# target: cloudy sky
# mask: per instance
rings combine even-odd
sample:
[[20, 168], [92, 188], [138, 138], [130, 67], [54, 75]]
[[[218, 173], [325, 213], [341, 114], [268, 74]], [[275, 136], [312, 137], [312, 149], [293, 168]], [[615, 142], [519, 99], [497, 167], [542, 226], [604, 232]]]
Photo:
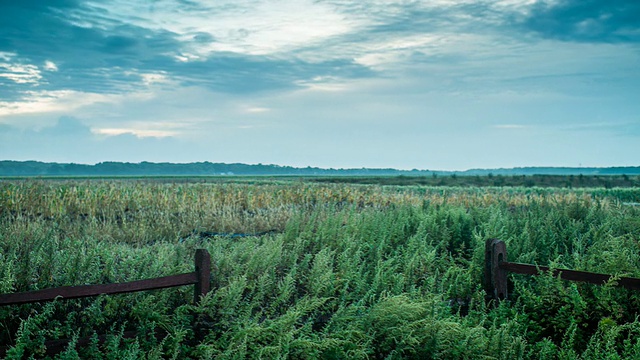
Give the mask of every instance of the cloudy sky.
[[230, 1], [166, 0], [0, 0], [0, 160], [31, 160], [85, 163], [108, 161], [234, 162], [327, 167], [390, 167], [402, 169], [457, 169], [532, 166], [603, 166], [640, 165], [640, 0], [493, 0], [489, 1], [319, 0]]

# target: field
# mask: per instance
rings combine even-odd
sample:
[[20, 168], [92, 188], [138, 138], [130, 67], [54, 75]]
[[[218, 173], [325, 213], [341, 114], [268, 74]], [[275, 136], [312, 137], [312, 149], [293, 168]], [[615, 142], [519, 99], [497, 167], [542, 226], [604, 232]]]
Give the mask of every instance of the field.
[[[43, 358], [45, 340], [73, 339], [67, 349], [55, 357], [63, 359], [261, 358], [272, 359], [640, 359], [640, 293], [619, 288], [612, 283], [602, 286], [566, 282], [550, 276], [531, 277], [511, 274], [510, 300], [496, 304], [487, 302], [482, 287], [485, 239], [496, 238], [506, 241], [511, 261], [636, 277], [640, 275], [640, 188], [445, 187], [441, 186], [322, 183], [289, 179], [244, 179], [210, 183], [173, 183], [169, 181], [29, 180], [0, 181], [0, 293], [19, 292], [60, 286], [122, 282], [193, 271], [193, 255], [198, 247], [207, 249], [212, 255], [212, 292], [194, 307], [192, 286], [83, 299], [0, 307], [0, 346], [8, 347], [7, 358]], [[90, 345], [76, 349], [73, 342], [85, 337], [94, 337]], [[194, 317], [206, 331], [194, 332]], [[124, 332], [138, 330], [136, 338], [124, 338]], [[98, 344], [98, 335], [107, 335], [104, 344]]]

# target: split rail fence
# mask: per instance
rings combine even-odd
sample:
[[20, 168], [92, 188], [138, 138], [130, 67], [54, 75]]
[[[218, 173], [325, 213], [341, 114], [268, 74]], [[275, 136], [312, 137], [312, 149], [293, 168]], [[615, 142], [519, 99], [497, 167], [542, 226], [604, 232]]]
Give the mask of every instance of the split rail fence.
[[[189, 285], [194, 285], [194, 304], [198, 303], [201, 297], [207, 294], [210, 289], [210, 275], [211, 271], [210, 254], [204, 249], [197, 249], [195, 256], [195, 272], [122, 283], [97, 285], [69, 286], [20, 293], [6, 294], [0, 294], [0, 306], [22, 304], [47, 301], [58, 299], [69, 299], [125, 293]], [[551, 269], [545, 266], [508, 262], [506, 245], [503, 241], [496, 239], [490, 239], [486, 241], [484, 286], [489, 298], [497, 300], [508, 299], [508, 280], [507, 276], [509, 272], [530, 275], [539, 275], [546, 272], [553, 271], [554, 276], [558, 276], [563, 280], [586, 282], [600, 285], [604, 285], [612, 279], [612, 275], [565, 269]], [[615, 278], [615, 285], [640, 291], [640, 279], [625, 277]], [[62, 350], [68, 344], [68, 340], [55, 340], [46, 343], [48, 354], [54, 354]], [[80, 339], [77, 343], [80, 347], [91, 339]], [[124, 337], [134, 337], [136, 332], [127, 332]], [[0, 357], [4, 356], [5, 348], [0, 348]]]
[[[211, 262], [209, 252], [204, 249], [197, 249], [195, 255], [195, 271], [188, 273], [122, 283], [94, 285], [68, 286], [20, 293], [0, 294], [0, 306], [13, 305], [50, 301], [58, 299], [63, 300], [134, 292], [189, 285], [194, 285], [194, 304], [198, 303], [201, 297], [207, 294], [210, 289]], [[47, 354], [51, 355], [63, 350], [70, 340], [55, 340], [46, 342]], [[77, 340], [77, 345], [89, 344], [90, 337]], [[123, 337], [136, 337], [136, 332], [126, 332]], [[0, 358], [4, 357], [7, 349], [0, 347]], [[104, 337], [99, 337], [99, 341], [104, 341]]]
[[[485, 256], [485, 268], [484, 287], [490, 299], [501, 300], [508, 299], [508, 281], [507, 276], [509, 272], [530, 275], [539, 275], [553, 270], [553, 276], [558, 276], [564, 280], [584, 282], [600, 285], [604, 285], [615, 277], [612, 275], [565, 269], [552, 269], [545, 266], [508, 262], [506, 245], [503, 241], [496, 239], [490, 239], [486, 241]], [[634, 290], [640, 290], [640, 279], [636, 278], [621, 277], [615, 279], [614, 285]]]

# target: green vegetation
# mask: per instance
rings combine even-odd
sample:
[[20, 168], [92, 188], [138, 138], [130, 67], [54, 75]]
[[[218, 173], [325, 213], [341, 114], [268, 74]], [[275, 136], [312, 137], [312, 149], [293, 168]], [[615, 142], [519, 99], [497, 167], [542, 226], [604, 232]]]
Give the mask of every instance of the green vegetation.
[[489, 174], [485, 176], [478, 175], [472, 176], [459, 176], [453, 174], [447, 176], [443, 175], [425, 176], [354, 176], [328, 177], [307, 177], [307, 181], [323, 183], [375, 184], [380, 185], [410, 185], [452, 187], [542, 187], [569, 188], [596, 188], [600, 187], [608, 189], [619, 188], [640, 187], [640, 176], [616, 175], [601, 176], [597, 175], [514, 175], [507, 176]]
[[[566, 282], [550, 276], [530, 277], [512, 274], [511, 299], [496, 306], [486, 303], [482, 282], [485, 238], [504, 239], [512, 261], [640, 277], [640, 206], [640, 188], [551, 189], [534, 187], [482, 188], [324, 184], [291, 180], [181, 184], [135, 181], [25, 181], [0, 181], [0, 293], [27, 291], [59, 286], [130, 281], [192, 271], [195, 248], [206, 248], [212, 255], [212, 292], [197, 306], [192, 306], [192, 286], [50, 303], [0, 307], [0, 346], [9, 346], [7, 358], [43, 357], [45, 340], [95, 337], [89, 346], [77, 349], [70, 345], [57, 359], [261, 358], [266, 359], [474, 359], [640, 359], [640, 293], [615, 287]], [[197, 232], [258, 233], [272, 230], [264, 236], [198, 238]], [[193, 332], [194, 317], [206, 330], [202, 333]], [[128, 340], [123, 333], [137, 329], [139, 336]], [[97, 335], [108, 334], [105, 345], [98, 345]]]

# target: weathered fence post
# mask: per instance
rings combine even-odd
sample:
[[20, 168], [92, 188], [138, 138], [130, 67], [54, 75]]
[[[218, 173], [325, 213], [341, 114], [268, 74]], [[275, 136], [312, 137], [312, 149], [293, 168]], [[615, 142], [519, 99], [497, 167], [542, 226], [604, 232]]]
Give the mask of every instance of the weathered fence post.
[[210, 256], [209, 252], [205, 249], [197, 249], [195, 255], [195, 269], [197, 281], [195, 284], [194, 295], [194, 305], [198, 304], [201, 297], [205, 295], [209, 292], [210, 288], [210, 277], [211, 269]]
[[503, 241], [496, 239], [490, 239], [486, 241], [485, 252], [485, 276], [484, 280], [486, 293], [493, 299], [498, 300], [508, 299], [507, 278], [507, 271], [500, 267], [500, 262], [507, 262], [507, 255], [506, 246]]
[[[210, 289], [210, 280], [211, 272], [210, 253], [205, 249], [197, 249], [195, 256], [195, 270], [197, 282], [195, 283], [194, 296], [194, 305], [198, 305], [202, 297], [208, 293]], [[202, 341], [205, 337], [207, 333], [207, 328], [212, 325], [212, 320], [205, 314], [196, 311], [194, 314], [192, 326], [196, 341]]]

